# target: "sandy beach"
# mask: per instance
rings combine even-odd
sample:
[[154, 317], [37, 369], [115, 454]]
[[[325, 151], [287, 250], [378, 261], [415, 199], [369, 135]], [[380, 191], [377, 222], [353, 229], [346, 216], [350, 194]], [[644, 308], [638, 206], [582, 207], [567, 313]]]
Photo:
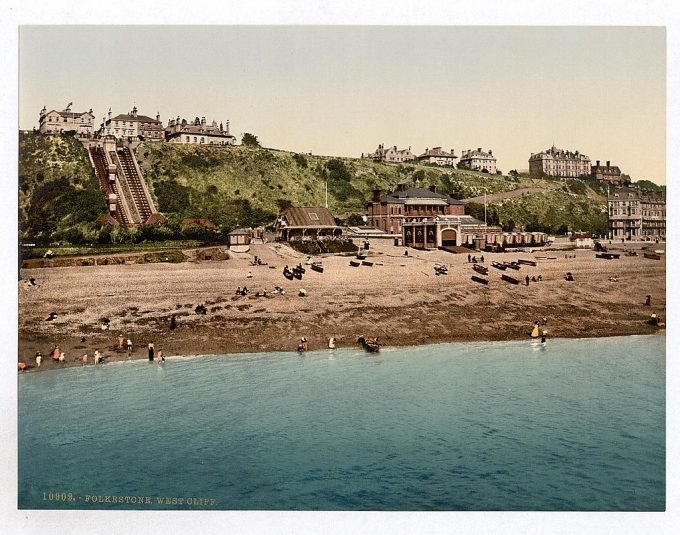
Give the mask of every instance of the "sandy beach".
[[[378, 337], [382, 344], [392, 346], [459, 341], [523, 339], [528, 335], [535, 319], [546, 317], [549, 337], [587, 337], [656, 333], [659, 329], [645, 324], [652, 311], [665, 318], [665, 255], [660, 261], [627, 255], [615, 260], [596, 259], [593, 250], [484, 253], [485, 265], [489, 268], [488, 287], [470, 280], [475, 273], [466, 255], [437, 251], [409, 251], [385, 241], [372, 240], [368, 257], [374, 266], [350, 267], [350, 257], [321, 255], [313, 258], [323, 263], [323, 274], [307, 269], [302, 280], [288, 281], [282, 274], [283, 267], [305, 262], [306, 257], [283, 244], [267, 243], [252, 246], [248, 253], [229, 253], [229, 259], [178, 263], [133, 264], [21, 269], [21, 278], [35, 278], [39, 286], [19, 290], [19, 360], [34, 365], [36, 350], [46, 355], [41, 369], [81, 364], [82, 355], [101, 351], [109, 361], [147, 357], [147, 344], [151, 341], [168, 356], [295, 350], [301, 336], [308, 338], [310, 349], [326, 348], [329, 337], [336, 337], [338, 347], [356, 346], [357, 336]], [[491, 268], [491, 261], [513, 261], [519, 259], [535, 260], [538, 265], [504, 272]], [[56, 343], [66, 354], [65, 364], [53, 363], [47, 355]], [[119, 335], [132, 340], [134, 349], [130, 358], [124, 350], [116, 350]], [[255, 292], [272, 291], [276, 285], [284, 288], [285, 294], [257, 298]], [[519, 286], [501, 280], [503, 272], [522, 280]], [[434, 265], [447, 264], [448, 275], [436, 276]], [[542, 281], [524, 285], [524, 278], [541, 274]], [[250, 295], [234, 295], [238, 286], [248, 286]], [[110, 330], [101, 331], [101, 318], [110, 318]], [[193, 311], [201, 302], [208, 308], [204, 316]], [[250, 266], [255, 254], [267, 265]], [[170, 330], [170, 317], [176, 315], [176, 329]], [[54, 321], [44, 321], [52, 311], [58, 313]], [[573, 273], [574, 282], [565, 281], [565, 272]], [[646, 295], [651, 295], [652, 306], [644, 306]], [[300, 287], [307, 291], [306, 298], [298, 295]]]

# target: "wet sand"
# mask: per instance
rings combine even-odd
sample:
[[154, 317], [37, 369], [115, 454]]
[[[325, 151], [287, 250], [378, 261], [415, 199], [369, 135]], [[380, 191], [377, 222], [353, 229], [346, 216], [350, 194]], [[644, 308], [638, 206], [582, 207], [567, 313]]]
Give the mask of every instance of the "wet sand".
[[[403, 256], [404, 248], [373, 239], [369, 253], [373, 266], [350, 267], [350, 257], [321, 255], [313, 258], [323, 262], [323, 274], [307, 269], [302, 280], [288, 281], [282, 274], [283, 267], [305, 261], [306, 257], [284, 245], [270, 243], [252, 246], [248, 253], [232, 253], [228, 260], [217, 261], [21, 269], [22, 278], [34, 277], [40, 286], [19, 290], [19, 360], [34, 365], [37, 350], [45, 356], [41, 369], [81, 364], [81, 355], [101, 351], [109, 361], [147, 358], [147, 344], [151, 341], [168, 356], [295, 350], [301, 337], [307, 337], [311, 349], [325, 348], [329, 337], [336, 337], [338, 347], [355, 347], [357, 336], [378, 337], [382, 344], [393, 346], [459, 341], [523, 339], [528, 336], [534, 320], [547, 317], [549, 337], [587, 337], [656, 333], [659, 329], [645, 324], [653, 311], [665, 318], [665, 257], [657, 261], [637, 256], [608, 260], [596, 259], [593, 250], [484, 253], [485, 265], [489, 268], [488, 287], [470, 280], [475, 273], [466, 256], [439, 251], [409, 251], [409, 257]], [[490, 266], [492, 261], [512, 261], [521, 258], [537, 261], [537, 267], [522, 266], [520, 271], [499, 271]], [[119, 334], [132, 340], [134, 349], [131, 357], [116, 348]], [[66, 354], [65, 364], [53, 363], [48, 354], [56, 343]], [[256, 291], [272, 291], [277, 284], [286, 294], [270, 297], [255, 297]], [[434, 269], [436, 263], [448, 265], [448, 275], [436, 276]], [[500, 280], [503, 273], [523, 280], [518, 286]], [[246, 297], [234, 295], [238, 286], [247, 286], [251, 293]], [[524, 285], [524, 278], [541, 274], [543, 281]], [[202, 302], [209, 309], [206, 315], [196, 314], [193, 309]], [[250, 266], [255, 254], [269, 265]], [[100, 319], [110, 318], [110, 329], [102, 332]], [[170, 330], [170, 315], [176, 314], [177, 328]], [[573, 283], [563, 279], [567, 270], [575, 275]], [[58, 314], [54, 321], [44, 321], [52, 311]], [[648, 294], [652, 297], [652, 307], [643, 305]], [[307, 291], [307, 297], [298, 297], [300, 287]], [[608, 277], [616, 275], [619, 282], [609, 282]]]

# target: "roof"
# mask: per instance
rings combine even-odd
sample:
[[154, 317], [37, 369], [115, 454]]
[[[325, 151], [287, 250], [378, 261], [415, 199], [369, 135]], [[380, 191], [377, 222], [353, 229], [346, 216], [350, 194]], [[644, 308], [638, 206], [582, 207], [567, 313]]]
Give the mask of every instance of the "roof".
[[220, 132], [219, 130], [212, 127], [206, 128], [205, 125], [200, 126], [198, 125], [187, 125], [178, 130], [171, 130], [172, 127], [166, 128], [167, 137], [175, 137], [184, 134], [190, 134], [228, 138], [234, 138], [234, 136], [225, 132]]
[[210, 219], [206, 218], [186, 218], [181, 221], [181, 226], [185, 226], [195, 224], [200, 225], [208, 229], [216, 229], [218, 228]]
[[445, 195], [432, 191], [426, 188], [414, 187], [401, 191], [396, 191], [381, 198], [381, 202], [403, 204], [464, 204], [463, 202]]
[[530, 160], [537, 159], [542, 159], [544, 158], [549, 159], [558, 157], [559, 158], [570, 159], [589, 160], [589, 157], [574, 150], [574, 152], [562, 149], [559, 149], [554, 146], [544, 151], [534, 154], [530, 158]]
[[94, 115], [90, 112], [73, 112], [69, 110], [64, 110], [60, 111], [54, 110], [49, 111], [44, 115], [48, 115], [52, 113], [56, 113], [63, 117], [70, 118], [76, 118], [80, 117], [84, 115], [88, 115], [94, 118]]
[[598, 165], [594, 165], [593, 167], [592, 165], [592, 171], [595, 172], [600, 171], [604, 171], [616, 174], [620, 174], [621, 172], [619, 167], [617, 166]]
[[251, 232], [245, 229], [241, 228], [238, 228], [228, 233], [228, 236], [237, 235], [249, 235], [252, 233]]
[[496, 158], [493, 155], [481, 150], [475, 149], [474, 150], [470, 150], [465, 153], [461, 156], [461, 160], [468, 159], [472, 157], [478, 157], [494, 159]]
[[120, 114], [107, 121], [107, 123], [111, 121], [119, 121], [117, 120], [136, 122], [145, 122], [158, 123], [161, 127], [162, 125], [161, 121], [152, 118], [147, 116], [141, 115]]
[[283, 212], [282, 216], [285, 220], [287, 227], [337, 227], [334, 218], [329, 209], [322, 207], [290, 207]]
[[428, 149], [422, 154], [417, 158], [438, 157], [449, 158], [454, 159], [459, 158], [453, 154], [453, 151], [449, 152], [443, 151], [441, 147], [435, 147], [431, 149]]

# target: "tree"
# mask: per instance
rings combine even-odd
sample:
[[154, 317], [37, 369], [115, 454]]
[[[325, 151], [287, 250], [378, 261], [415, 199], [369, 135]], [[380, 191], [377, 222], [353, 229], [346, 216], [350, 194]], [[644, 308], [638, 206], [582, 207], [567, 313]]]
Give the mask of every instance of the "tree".
[[244, 133], [241, 141], [242, 145], [250, 147], [254, 147], [257, 148], [261, 146], [258, 140], [257, 136], [251, 133]]

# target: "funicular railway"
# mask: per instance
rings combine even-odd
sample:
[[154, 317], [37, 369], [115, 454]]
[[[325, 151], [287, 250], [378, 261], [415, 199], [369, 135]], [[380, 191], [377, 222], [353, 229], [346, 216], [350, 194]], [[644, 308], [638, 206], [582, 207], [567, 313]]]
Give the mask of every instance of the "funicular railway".
[[150, 195], [141, 172], [129, 147], [120, 145], [114, 140], [106, 139], [99, 143], [90, 144], [88, 151], [100, 186], [107, 202], [109, 213], [120, 225], [131, 226], [136, 225], [161, 223], [166, 220], [156, 209]]

